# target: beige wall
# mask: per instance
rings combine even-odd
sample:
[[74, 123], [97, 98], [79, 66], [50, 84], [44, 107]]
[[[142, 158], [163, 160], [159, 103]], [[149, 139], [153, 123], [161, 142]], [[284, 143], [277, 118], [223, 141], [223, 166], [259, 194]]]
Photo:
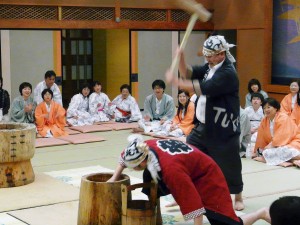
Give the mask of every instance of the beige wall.
[[11, 83], [11, 98], [12, 100], [19, 95], [19, 85], [23, 82], [28, 82], [32, 84], [33, 90], [39, 82], [44, 80], [44, 75], [47, 70], [54, 70], [53, 31], [35, 30], [9, 30], [10, 44], [10, 53], [11, 61], [10, 59]]

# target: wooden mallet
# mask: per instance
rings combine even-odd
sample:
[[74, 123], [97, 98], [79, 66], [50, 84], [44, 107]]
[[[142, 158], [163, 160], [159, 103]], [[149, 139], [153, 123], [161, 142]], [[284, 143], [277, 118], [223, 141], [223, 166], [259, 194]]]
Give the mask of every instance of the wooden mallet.
[[[190, 19], [184, 36], [182, 41], [180, 45], [180, 49], [183, 50], [185, 47], [187, 43], [189, 37], [192, 31], [197, 20], [199, 19], [203, 22], [207, 22], [210, 18], [212, 14], [207, 10], [203, 7], [203, 5], [193, 0], [176, 0], [176, 5], [177, 3], [178, 7], [183, 9], [193, 14], [192, 15]], [[175, 74], [175, 69], [178, 68], [179, 60], [180, 59], [177, 53], [176, 55], [173, 59], [170, 69], [171, 74]], [[172, 78], [168, 79], [167, 80], [168, 83], [171, 79]]]

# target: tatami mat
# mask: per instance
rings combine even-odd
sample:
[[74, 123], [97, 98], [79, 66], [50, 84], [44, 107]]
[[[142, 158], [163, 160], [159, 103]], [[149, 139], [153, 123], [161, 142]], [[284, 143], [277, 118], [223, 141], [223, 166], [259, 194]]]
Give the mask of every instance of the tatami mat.
[[28, 225], [28, 224], [23, 222], [18, 219], [17, 219], [14, 217], [6, 213], [0, 213], [0, 224], [3, 225]]
[[[18, 225], [33, 224], [44, 225], [53, 224], [52, 221], [56, 224], [61, 225], [64, 218], [72, 217], [67, 225], [76, 225], [77, 215], [77, 204], [79, 196], [81, 176], [90, 173], [102, 172], [106, 168], [106, 172], [112, 172], [116, 167], [121, 150], [128, 144], [127, 137], [131, 134], [132, 130], [122, 130], [120, 131], [98, 132], [94, 133], [95, 135], [102, 136], [107, 140], [103, 142], [96, 142], [78, 145], [68, 145], [48, 147], [42, 147], [37, 150], [31, 161], [37, 177], [35, 183], [15, 188], [5, 189], [0, 189], [0, 213], [0, 225]], [[300, 169], [271, 166], [248, 159], [242, 159], [243, 168], [244, 192], [246, 209], [242, 212], [247, 213], [268, 205], [279, 197], [289, 195], [295, 195], [300, 196], [299, 184]], [[168, 208], [162, 207], [164, 225], [185, 225], [192, 224], [192, 221], [184, 222], [178, 207], [172, 208]], [[142, 177], [142, 172], [138, 172], [126, 169], [124, 173], [130, 175], [132, 183], [140, 182]], [[163, 205], [172, 201], [171, 195], [162, 199], [161, 203]], [[267, 223], [262, 221], [258, 221], [253, 225], [266, 225]], [[37, 172], [48, 172], [52, 177]], [[134, 196], [142, 196], [139, 190]], [[144, 136], [145, 140], [153, 138], [148, 136]], [[9, 215], [13, 213], [17, 218]], [[33, 184], [36, 188], [30, 188]], [[22, 222], [22, 219], [29, 222]]]
[[243, 174], [244, 186], [244, 190], [243, 194], [245, 198], [252, 198], [275, 194], [279, 193], [283, 193], [298, 190], [300, 190], [300, 183], [299, 179], [291, 179], [291, 176], [295, 178], [300, 176], [300, 170], [294, 167], [289, 168], [284, 168], [276, 170], [271, 170], [263, 171], [255, 173]]
[[242, 158], [242, 172], [243, 174], [254, 173], [265, 171], [278, 170], [287, 169], [289, 168], [285, 168], [278, 166], [269, 166], [264, 163], [256, 161], [252, 159], [244, 158]]
[[30, 207], [34, 207], [51, 204], [62, 202], [77, 200], [79, 195], [79, 189], [72, 186], [64, 183], [52, 177], [45, 174], [39, 173], [34, 174], [36, 177], [34, 182], [30, 184], [18, 187], [10, 188], [2, 188], [0, 192], [0, 202], [1, 200], [0, 208], [0, 212], [26, 208]]
[[13, 211], [7, 214], [14, 216], [14, 217], [23, 221], [27, 224], [34, 225], [77, 225], [77, 221], [78, 207], [79, 201], [73, 201], [69, 202], [61, 203], [50, 205], [34, 208], [25, 209], [23, 210]]

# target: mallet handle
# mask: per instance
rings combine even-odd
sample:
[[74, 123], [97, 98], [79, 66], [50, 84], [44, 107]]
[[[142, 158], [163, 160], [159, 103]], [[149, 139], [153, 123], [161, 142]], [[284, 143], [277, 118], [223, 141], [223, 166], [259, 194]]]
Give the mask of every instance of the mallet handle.
[[[198, 19], [198, 13], [197, 15], [196, 13], [192, 15], [190, 19], [184, 36], [182, 41], [180, 45], [180, 49], [183, 51], [187, 43], [187, 41], [193, 29], [195, 24]], [[170, 70], [172, 73], [173, 74], [178, 66], [179, 62], [180, 59], [178, 55], [174, 55], [176, 56], [174, 57], [171, 65]]]

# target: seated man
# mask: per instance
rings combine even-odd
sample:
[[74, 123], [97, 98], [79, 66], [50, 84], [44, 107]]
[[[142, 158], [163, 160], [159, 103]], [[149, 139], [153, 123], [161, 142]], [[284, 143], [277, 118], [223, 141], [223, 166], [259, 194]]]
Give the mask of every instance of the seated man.
[[[163, 124], [165, 121], [169, 120], [171, 121], [175, 115], [175, 107], [173, 98], [169, 95], [165, 94], [164, 91], [166, 87], [165, 82], [162, 80], [155, 80], [152, 84], [153, 94], [150, 95], [146, 97], [144, 104], [144, 116], [143, 120], [140, 121], [140, 127], [145, 130], [145, 132], [149, 131], [153, 129], [156, 130], [156, 127]], [[153, 121], [153, 127], [151, 123], [150, 122]]]
[[37, 105], [44, 101], [41, 94], [44, 89], [51, 89], [51, 90], [53, 93], [53, 100], [58, 103], [62, 106], [62, 98], [61, 93], [59, 88], [55, 82], [56, 75], [54, 71], [52, 70], [50, 70], [46, 72], [44, 77], [44, 81], [41, 82], [35, 87], [34, 92], [34, 101], [36, 104]]

